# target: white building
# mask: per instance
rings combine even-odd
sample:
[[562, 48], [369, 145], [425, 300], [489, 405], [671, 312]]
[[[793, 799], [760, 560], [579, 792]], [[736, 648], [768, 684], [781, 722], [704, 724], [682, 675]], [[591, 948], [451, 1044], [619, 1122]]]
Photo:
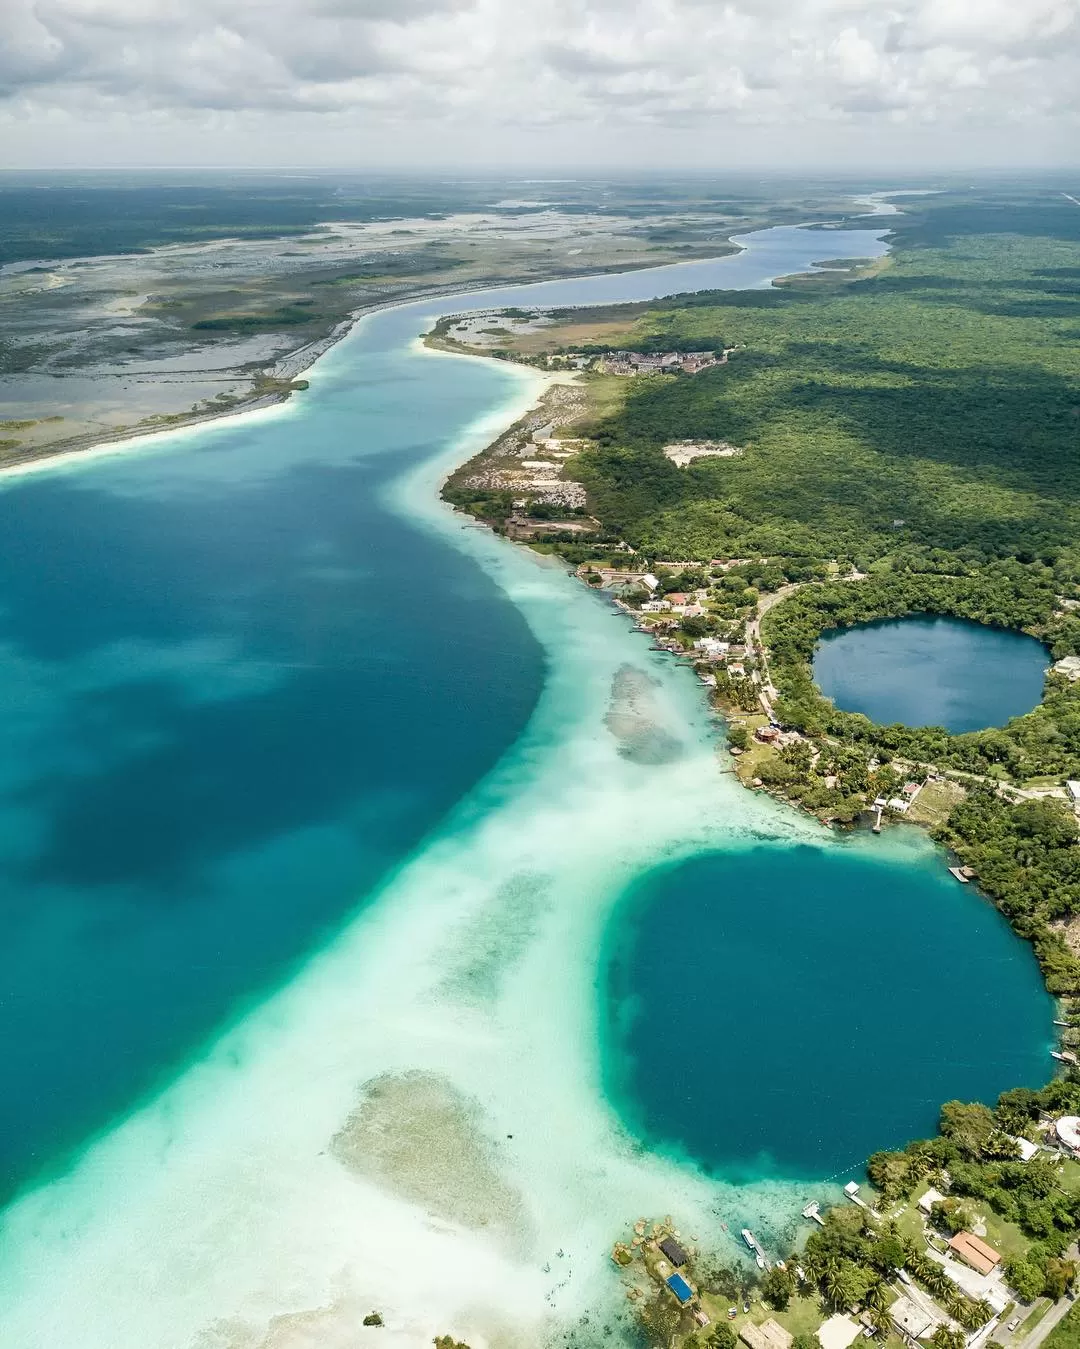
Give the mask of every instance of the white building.
[[1052, 1133], [1065, 1148], [1076, 1156], [1080, 1156], [1080, 1118], [1073, 1116], [1065, 1116], [1056, 1120], [1052, 1127]]

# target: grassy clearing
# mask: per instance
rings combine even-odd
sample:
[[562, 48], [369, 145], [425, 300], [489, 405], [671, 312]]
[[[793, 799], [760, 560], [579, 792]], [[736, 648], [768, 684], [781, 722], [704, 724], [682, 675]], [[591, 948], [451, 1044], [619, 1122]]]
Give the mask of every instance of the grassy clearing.
[[922, 789], [908, 812], [908, 820], [930, 827], [943, 823], [953, 808], [963, 799], [965, 794], [963, 788], [954, 781], [947, 779], [939, 782], [927, 783]]

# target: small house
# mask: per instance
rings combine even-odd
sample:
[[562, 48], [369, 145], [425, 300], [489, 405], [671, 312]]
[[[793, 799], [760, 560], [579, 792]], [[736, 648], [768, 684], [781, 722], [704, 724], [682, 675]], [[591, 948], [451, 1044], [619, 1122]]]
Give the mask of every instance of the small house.
[[673, 1236], [667, 1236], [659, 1244], [659, 1248], [674, 1267], [678, 1268], [686, 1264], [689, 1258], [687, 1252]]
[[925, 1311], [905, 1295], [900, 1295], [889, 1308], [889, 1316], [895, 1326], [914, 1341], [929, 1336], [934, 1326], [934, 1321]]
[[1075, 803], [1080, 802], [1080, 781], [1074, 780], [1067, 780], [1065, 785], [1070, 800]]
[[950, 1239], [949, 1246], [959, 1258], [982, 1275], [989, 1275], [1000, 1262], [1000, 1254], [979, 1237], [968, 1231], [961, 1231]]
[[794, 1336], [770, 1317], [759, 1326], [751, 1322], [747, 1322], [739, 1328], [739, 1338], [751, 1349], [791, 1349]]
[[1039, 1153], [1040, 1149], [1036, 1144], [1027, 1139], [1010, 1135], [1011, 1140], [1015, 1143], [1018, 1149], [1021, 1160], [1025, 1162], [1029, 1161]]

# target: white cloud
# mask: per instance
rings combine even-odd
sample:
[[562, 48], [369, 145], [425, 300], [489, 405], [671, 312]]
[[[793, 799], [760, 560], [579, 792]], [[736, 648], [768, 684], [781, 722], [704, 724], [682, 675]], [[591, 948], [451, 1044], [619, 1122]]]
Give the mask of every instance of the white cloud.
[[665, 129], [771, 126], [807, 136], [813, 127], [848, 127], [861, 134], [910, 119], [966, 144], [1026, 122], [1076, 128], [1080, 97], [1080, 0], [555, 0], [532, 6], [520, 0], [6, 0], [0, 15], [0, 93], [13, 123], [29, 133], [66, 115], [82, 124], [124, 125], [171, 126], [182, 143], [184, 127], [210, 118], [242, 140], [284, 114], [307, 113], [307, 136], [321, 122], [332, 139], [352, 130], [361, 146], [392, 134], [404, 158], [415, 160], [432, 138], [470, 154], [482, 143], [500, 144], [521, 128], [559, 128], [566, 144], [610, 146], [618, 134], [640, 137], [642, 147], [659, 148]]

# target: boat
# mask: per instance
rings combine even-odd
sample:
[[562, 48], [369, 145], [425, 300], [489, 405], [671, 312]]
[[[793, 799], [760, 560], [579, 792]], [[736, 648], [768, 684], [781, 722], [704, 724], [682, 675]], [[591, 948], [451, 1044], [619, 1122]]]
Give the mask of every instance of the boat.
[[764, 1257], [759, 1253], [755, 1256], [757, 1267], [762, 1270], [765, 1270], [766, 1264]]
[[748, 1248], [752, 1251], [757, 1251], [757, 1243], [752, 1233], [749, 1229], [743, 1228], [740, 1234]]

